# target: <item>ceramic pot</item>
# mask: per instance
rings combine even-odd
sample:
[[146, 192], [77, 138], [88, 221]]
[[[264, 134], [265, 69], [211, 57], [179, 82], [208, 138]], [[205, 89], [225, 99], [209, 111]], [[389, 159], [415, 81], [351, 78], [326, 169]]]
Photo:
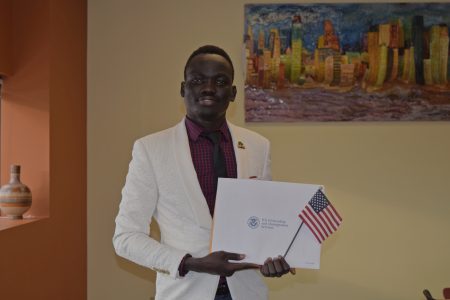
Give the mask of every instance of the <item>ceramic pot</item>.
[[20, 178], [20, 165], [11, 165], [10, 182], [0, 188], [0, 209], [2, 214], [12, 219], [23, 219], [22, 215], [31, 207], [32, 201], [32, 197], [30, 189], [25, 185], [21, 183]]

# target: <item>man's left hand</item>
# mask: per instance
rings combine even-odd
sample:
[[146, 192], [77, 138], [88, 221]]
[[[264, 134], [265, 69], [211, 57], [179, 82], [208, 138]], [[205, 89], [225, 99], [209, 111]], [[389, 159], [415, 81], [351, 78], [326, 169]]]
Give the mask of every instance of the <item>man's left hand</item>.
[[289, 264], [286, 261], [283, 256], [279, 256], [275, 258], [267, 258], [264, 264], [260, 267], [260, 271], [264, 277], [280, 277], [290, 272], [291, 274], [295, 274], [295, 268], [290, 268]]

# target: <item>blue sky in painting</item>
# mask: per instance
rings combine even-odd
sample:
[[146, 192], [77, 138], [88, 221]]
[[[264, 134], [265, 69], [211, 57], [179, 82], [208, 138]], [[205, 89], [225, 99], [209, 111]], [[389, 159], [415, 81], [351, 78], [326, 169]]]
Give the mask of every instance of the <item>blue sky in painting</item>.
[[266, 31], [266, 37], [271, 27], [289, 31], [293, 15], [301, 15], [303, 27], [303, 46], [311, 52], [315, 49], [318, 36], [323, 35], [323, 21], [327, 19], [331, 20], [339, 37], [341, 45], [344, 49], [357, 50], [360, 46], [364, 32], [368, 32], [371, 26], [390, 22], [394, 20], [401, 19], [404, 25], [408, 26], [412, 16], [423, 15], [425, 27], [437, 24], [447, 24], [450, 28], [450, 3], [380, 3], [376, 4], [370, 3], [351, 3], [347, 4], [245, 4], [245, 32], [247, 32], [247, 26], [251, 25], [256, 39], [261, 28]]

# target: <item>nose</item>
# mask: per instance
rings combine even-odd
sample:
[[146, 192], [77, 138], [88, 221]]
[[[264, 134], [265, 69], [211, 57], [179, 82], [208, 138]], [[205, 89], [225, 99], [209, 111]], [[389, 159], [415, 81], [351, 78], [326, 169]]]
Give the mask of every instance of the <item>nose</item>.
[[202, 87], [202, 91], [201, 89], [202, 94], [215, 94], [216, 92], [216, 88], [215, 83], [213, 79], [209, 79], [207, 80], [206, 80]]

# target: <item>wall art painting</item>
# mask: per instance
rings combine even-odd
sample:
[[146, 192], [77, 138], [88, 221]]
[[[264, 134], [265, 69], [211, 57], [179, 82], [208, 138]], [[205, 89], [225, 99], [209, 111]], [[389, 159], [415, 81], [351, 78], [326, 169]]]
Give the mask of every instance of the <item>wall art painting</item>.
[[245, 116], [247, 122], [342, 121], [450, 121], [450, 71], [449, 48], [450, 3], [349, 3], [341, 4], [245, 4], [245, 26], [244, 30], [245, 62]]

